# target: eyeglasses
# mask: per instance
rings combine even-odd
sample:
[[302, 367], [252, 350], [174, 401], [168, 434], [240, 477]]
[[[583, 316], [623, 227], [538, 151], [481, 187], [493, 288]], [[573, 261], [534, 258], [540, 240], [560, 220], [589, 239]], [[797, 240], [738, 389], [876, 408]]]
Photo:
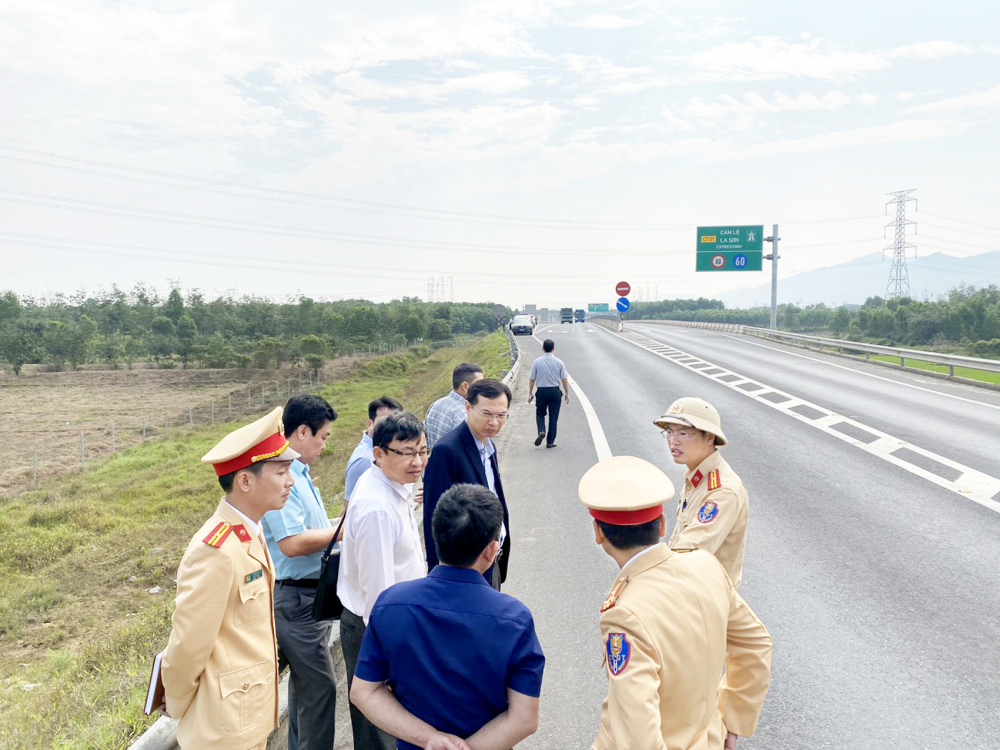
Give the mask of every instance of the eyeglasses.
[[470, 404], [471, 408], [478, 412], [488, 420], [492, 420], [495, 419], [502, 422], [508, 418], [509, 414], [506, 412], [498, 413], [482, 410], [475, 406]]
[[672, 430], [669, 429], [665, 430], [661, 430], [661, 437], [668, 441], [673, 438], [682, 441], [686, 441], [691, 439], [696, 435], [696, 431], [690, 430]]
[[418, 456], [422, 459], [428, 458], [431, 453], [431, 449], [426, 448], [416, 451], [401, 451], [387, 446], [383, 449], [411, 461]]

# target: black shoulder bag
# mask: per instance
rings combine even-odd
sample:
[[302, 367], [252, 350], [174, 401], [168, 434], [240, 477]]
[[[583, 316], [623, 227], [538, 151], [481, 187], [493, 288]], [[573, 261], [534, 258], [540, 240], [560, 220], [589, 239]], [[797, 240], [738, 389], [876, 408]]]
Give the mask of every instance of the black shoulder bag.
[[314, 620], [318, 621], [338, 619], [343, 611], [343, 606], [337, 594], [337, 589], [340, 555], [340, 549], [334, 549], [337, 540], [340, 535], [346, 516], [345, 512], [330, 543], [323, 553], [320, 572], [312, 612]]

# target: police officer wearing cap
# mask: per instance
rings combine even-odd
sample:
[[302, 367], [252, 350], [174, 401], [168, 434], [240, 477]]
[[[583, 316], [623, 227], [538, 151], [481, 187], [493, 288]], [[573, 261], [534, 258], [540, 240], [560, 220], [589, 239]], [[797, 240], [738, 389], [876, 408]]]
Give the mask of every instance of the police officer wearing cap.
[[717, 558], [702, 550], [673, 551], [659, 541], [666, 530], [662, 506], [672, 498], [674, 490], [669, 478], [658, 468], [638, 457], [618, 456], [595, 465], [581, 479], [578, 490], [581, 502], [591, 510], [596, 541], [621, 569], [602, 608], [600, 621], [609, 691], [601, 709], [601, 725], [591, 750], [734, 750], [738, 736], [753, 735], [770, 681], [771, 637], [737, 592]]
[[161, 672], [165, 693], [165, 713], [179, 720], [177, 738], [180, 748], [211, 748], [223, 750], [264, 750], [271, 731], [278, 726], [277, 689], [278, 685], [277, 652], [273, 614], [274, 568], [261, 532], [260, 521], [265, 512], [283, 507], [295, 480], [289, 464], [300, 455], [290, 448], [283, 432], [280, 406], [264, 417], [229, 434], [201, 459], [213, 466], [225, 495], [215, 512], [190, 541], [178, 568], [176, 604], [168, 644], [163, 654]]
[[685, 484], [676, 512], [676, 522], [668, 543], [671, 548], [698, 548], [714, 554], [722, 564], [737, 590], [742, 583], [748, 513], [748, 497], [746, 488], [740, 478], [723, 458], [717, 448], [727, 445], [718, 411], [701, 398], [685, 397], [677, 400], [654, 423], [662, 429], [674, 462], [686, 465]]

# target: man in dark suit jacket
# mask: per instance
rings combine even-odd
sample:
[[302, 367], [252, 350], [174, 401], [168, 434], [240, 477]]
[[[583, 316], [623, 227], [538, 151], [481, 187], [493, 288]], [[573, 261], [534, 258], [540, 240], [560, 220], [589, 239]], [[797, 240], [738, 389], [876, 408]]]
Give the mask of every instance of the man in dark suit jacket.
[[501, 533], [504, 538], [498, 560], [484, 575], [494, 588], [499, 589], [506, 576], [511, 545], [509, 514], [503, 490], [493, 438], [500, 432], [506, 420], [511, 399], [511, 390], [499, 380], [484, 379], [474, 382], [469, 388], [466, 406], [466, 421], [448, 433], [435, 444], [424, 474], [423, 514], [428, 572], [439, 563], [430, 527], [434, 511], [440, 496], [455, 484], [463, 483], [476, 484], [489, 488], [498, 498], [503, 508], [504, 525]]

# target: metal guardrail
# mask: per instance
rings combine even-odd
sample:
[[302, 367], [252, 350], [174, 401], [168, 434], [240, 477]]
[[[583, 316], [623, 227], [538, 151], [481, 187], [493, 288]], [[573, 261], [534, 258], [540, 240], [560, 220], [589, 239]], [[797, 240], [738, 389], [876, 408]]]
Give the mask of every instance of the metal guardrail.
[[873, 354], [896, 357], [900, 358], [900, 368], [906, 367], [906, 359], [916, 360], [949, 367], [949, 375], [955, 377], [955, 367], [961, 367], [1000, 374], [1000, 360], [987, 359], [937, 353], [926, 351], [876, 345], [822, 337], [805, 335], [752, 327], [744, 327], [744, 333], [758, 337], [807, 343], [823, 347], [864, 353], [868, 359]]

